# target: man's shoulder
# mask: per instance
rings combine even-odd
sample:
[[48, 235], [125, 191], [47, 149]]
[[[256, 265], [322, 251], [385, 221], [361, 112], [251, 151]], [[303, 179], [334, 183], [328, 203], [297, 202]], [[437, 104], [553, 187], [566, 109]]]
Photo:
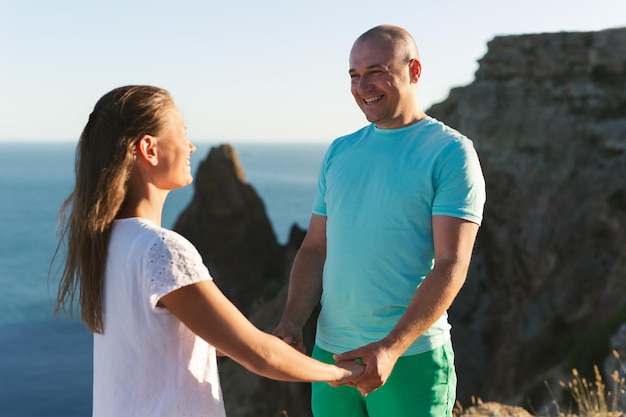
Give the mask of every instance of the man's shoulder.
[[427, 116], [424, 120], [425, 124], [425, 128], [433, 134], [437, 134], [452, 139], [468, 139], [466, 135], [462, 133], [455, 128], [431, 116]]
[[372, 131], [372, 124], [370, 124], [362, 127], [357, 130], [339, 137], [334, 140], [333, 143], [340, 142], [338, 143], [354, 140], [354, 139], [362, 137], [366, 135], [370, 132]]
[[469, 137], [452, 127], [443, 122], [428, 116], [428, 120], [421, 133], [431, 139], [439, 148], [447, 148], [451, 147], [461, 149], [469, 149], [474, 148], [473, 142]]
[[331, 143], [327, 151], [327, 155], [331, 155], [337, 152], [341, 152], [342, 151], [350, 148], [368, 135], [372, 130], [372, 124], [363, 127], [355, 131], [339, 137], [335, 138]]

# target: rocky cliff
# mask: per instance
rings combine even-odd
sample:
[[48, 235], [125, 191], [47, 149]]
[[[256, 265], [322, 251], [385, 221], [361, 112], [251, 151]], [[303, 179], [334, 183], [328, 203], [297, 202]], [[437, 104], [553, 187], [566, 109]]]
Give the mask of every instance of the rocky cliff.
[[[472, 84], [451, 91], [448, 99], [426, 111], [472, 138], [479, 154], [487, 182], [488, 201], [467, 282], [450, 312], [459, 374], [459, 401], [467, 406], [472, 395], [487, 400], [538, 408], [550, 396], [542, 381], [562, 380], [572, 366], [588, 372], [593, 363], [600, 364], [609, 353], [609, 339], [626, 319], [626, 28], [586, 33], [562, 33], [496, 37], [489, 44]], [[270, 332], [280, 317], [286, 294], [287, 273], [303, 234], [296, 227], [286, 248], [277, 244], [261, 201], [245, 179], [232, 147], [226, 146], [212, 149], [196, 175], [194, 199], [174, 227], [196, 244], [221, 288], [261, 328]], [[258, 378], [228, 360], [219, 364], [229, 416], [277, 416], [284, 409], [290, 417], [309, 416], [308, 384], [285, 384]], [[314, 330], [307, 328], [309, 344]]]
[[606, 332], [616, 331], [620, 318], [625, 321], [626, 276], [626, 29], [586, 33], [562, 33], [499, 37], [490, 42], [472, 84], [452, 90], [447, 100], [430, 108], [429, 114], [460, 130], [474, 140], [486, 176], [488, 201], [468, 282], [451, 311], [461, 379], [460, 399], [466, 401], [471, 394], [502, 401], [526, 400], [520, 397], [549, 371], [563, 365], [590, 368], [588, 361], [601, 361], [608, 352], [608, 333], [599, 341], [590, 336], [607, 326]]
[[[235, 149], [228, 145], [222, 145], [211, 149], [198, 168], [194, 182], [194, 195], [190, 203], [177, 220], [174, 229], [189, 239], [199, 250], [216, 283], [229, 299], [261, 329], [270, 333], [279, 321], [286, 300], [288, 276], [293, 259], [306, 233], [294, 225], [291, 231], [288, 243], [284, 246], [279, 245], [266, 213], [264, 205], [255, 190], [246, 180]], [[273, 381], [253, 374], [228, 358], [220, 358], [221, 381], [228, 415], [234, 417], [276, 417], [282, 409], [292, 417], [310, 415], [310, 384], [298, 384]], [[304, 328], [305, 344], [312, 347], [314, 334], [314, 318]]]
[[211, 149], [206, 159], [202, 161], [197, 171], [194, 183], [195, 190], [192, 200], [176, 221], [174, 229], [192, 241], [198, 249], [218, 286], [244, 313], [250, 314], [267, 298], [272, 297], [284, 282], [285, 249], [279, 245], [265, 210], [264, 204], [252, 186], [248, 184], [234, 148], [226, 144]]

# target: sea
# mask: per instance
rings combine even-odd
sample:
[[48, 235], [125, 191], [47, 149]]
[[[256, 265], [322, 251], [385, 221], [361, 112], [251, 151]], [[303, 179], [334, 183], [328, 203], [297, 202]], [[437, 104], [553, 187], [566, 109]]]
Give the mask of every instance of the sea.
[[[57, 219], [60, 206], [73, 187], [75, 142], [40, 142], [18, 143], [0, 143], [0, 417], [27, 417], [38, 416], [57, 417], [90, 416], [92, 404], [92, 336], [77, 318], [53, 317], [52, 310], [58, 281], [50, 267], [58, 240]], [[235, 148], [248, 182], [260, 195], [279, 242], [285, 243], [293, 223], [306, 229], [316, 186], [318, 169], [328, 143], [230, 143]], [[162, 225], [171, 229], [177, 218], [191, 200], [194, 191], [192, 185], [170, 192], [165, 204]], [[222, 143], [195, 143], [197, 150], [191, 158], [193, 172], [212, 147]]]

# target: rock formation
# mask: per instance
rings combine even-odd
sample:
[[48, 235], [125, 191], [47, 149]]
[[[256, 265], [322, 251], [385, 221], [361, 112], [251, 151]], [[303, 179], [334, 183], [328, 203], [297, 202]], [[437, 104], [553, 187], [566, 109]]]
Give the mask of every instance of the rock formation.
[[[623, 321], [626, 292], [626, 29], [586, 33], [562, 33], [499, 37], [490, 42], [473, 84], [452, 90], [447, 100], [431, 108], [428, 113], [458, 129], [474, 140], [486, 177], [488, 201], [467, 284], [451, 310], [460, 376], [459, 397], [464, 402], [472, 395], [502, 401], [526, 401], [522, 397], [528, 384], [541, 385], [542, 374], [563, 364], [583, 335], [613, 317], [620, 310]], [[607, 352], [602, 352], [594, 360], [601, 361]]]
[[[472, 138], [480, 156], [487, 183], [488, 201], [467, 282], [450, 311], [459, 377], [459, 401], [466, 407], [472, 397], [535, 408], [552, 399], [543, 381], [565, 378], [573, 366], [584, 372], [594, 363], [599, 365], [610, 352], [609, 339], [626, 319], [626, 28], [596, 32], [543, 34], [497, 37], [490, 42], [472, 84], [451, 90], [449, 98], [426, 111]], [[304, 233], [294, 227], [292, 240], [285, 248], [278, 245], [259, 197], [245, 180], [232, 147], [213, 148], [196, 174], [195, 197], [174, 227], [197, 245], [219, 286], [260, 328], [270, 332], [278, 321], [285, 301], [288, 270]], [[227, 409], [232, 417], [259, 416], [310, 416], [307, 384], [285, 384], [259, 378], [227, 359], [219, 364]], [[489, 413], [495, 405], [478, 405], [465, 411]], [[314, 328], [309, 324], [307, 338], [310, 347]]]
[[465, 410], [455, 410], [457, 411], [455, 415], [458, 417], [533, 417], [530, 413], [521, 407], [505, 405], [503, 404], [489, 402], [487, 403], [483, 403], [479, 401], [478, 404], [472, 406]]
[[264, 204], [252, 186], [246, 182], [244, 171], [241, 167], [234, 148], [226, 144], [211, 149], [206, 159], [202, 161], [197, 171], [194, 183], [194, 195], [190, 203], [177, 219], [174, 229], [189, 239], [198, 249], [217, 284], [228, 297], [246, 314], [254, 311], [259, 303], [263, 303], [266, 298], [274, 295], [284, 280], [284, 249], [279, 245], [265, 210]]
[[[248, 184], [234, 148], [228, 145], [222, 145], [211, 149], [198, 168], [194, 182], [194, 196], [175, 224], [174, 229], [189, 239], [199, 250], [216, 283], [225, 294], [260, 329], [271, 332], [280, 319], [286, 298], [288, 275], [294, 257], [306, 233], [294, 224], [288, 242], [284, 247], [279, 245], [268, 218], [263, 203], [252, 186]], [[224, 358], [220, 360], [221, 379], [228, 416], [275, 417], [282, 409], [290, 416], [307, 416], [310, 412], [310, 385], [277, 382], [253, 374], [229, 359]], [[312, 347], [314, 334], [314, 320], [310, 320], [304, 330], [305, 344]]]

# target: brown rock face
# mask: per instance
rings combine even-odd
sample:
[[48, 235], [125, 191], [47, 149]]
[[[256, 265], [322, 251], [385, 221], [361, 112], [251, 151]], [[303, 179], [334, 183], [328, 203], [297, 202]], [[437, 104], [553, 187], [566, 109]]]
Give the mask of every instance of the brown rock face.
[[276, 293], [284, 281], [284, 250], [278, 243], [262, 202], [255, 190], [246, 181], [235, 150], [230, 145], [222, 145], [211, 149], [208, 155], [198, 168], [194, 184], [195, 188], [193, 199], [177, 220], [174, 229], [189, 239], [198, 249], [220, 289], [246, 314], [252, 312], [258, 304]]
[[459, 398], [465, 402], [472, 395], [503, 401], [516, 400], [524, 386], [552, 367], [561, 364], [578, 337], [623, 307], [626, 301], [626, 237], [626, 29], [587, 33], [564, 33], [498, 37], [492, 41], [471, 85], [453, 90], [446, 101], [431, 108], [429, 114], [453, 126], [473, 139], [480, 156], [487, 184], [487, 206], [467, 284], [451, 310], [460, 382]]
[[[208, 156], [199, 166], [195, 178], [195, 191], [192, 201], [177, 220], [174, 229], [189, 239], [199, 250], [216, 283], [235, 305], [258, 327], [269, 333], [278, 323], [286, 300], [288, 275], [293, 258], [306, 232], [293, 225], [288, 242], [284, 247], [278, 244], [263, 204], [253, 187], [246, 182], [244, 172], [239, 162], [235, 149], [228, 145], [210, 148]], [[250, 417], [303, 416], [310, 415], [310, 385], [280, 382], [263, 378], [248, 371], [230, 359], [224, 358], [220, 360], [220, 375], [228, 416]], [[304, 329], [306, 346], [312, 346], [315, 326], [312, 318]]]
[[454, 414], [457, 417], [533, 417], [530, 413], [521, 407], [511, 406], [495, 403], [487, 402], [489, 403], [481, 403], [472, 406], [466, 410], [460, 411]]

